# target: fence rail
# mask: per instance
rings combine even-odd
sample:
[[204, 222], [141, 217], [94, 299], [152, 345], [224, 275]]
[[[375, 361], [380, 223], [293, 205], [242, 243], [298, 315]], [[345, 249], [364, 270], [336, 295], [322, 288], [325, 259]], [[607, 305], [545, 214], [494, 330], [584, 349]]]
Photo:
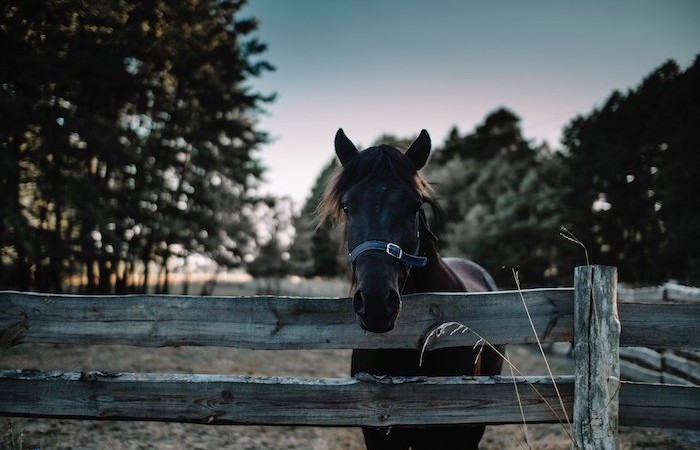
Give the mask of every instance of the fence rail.
[[[477, 293], [433, 293], [404, 296], [401, 319], [389, 334], [370, 334], [361, 330], [346, 298], [247, 297], [195, 297], [162, 295], [88, 296], [0, 292], [0, 347], [5, 348], [23, 343], [116, 344], [149, 347], [178, 346], [220, 346], [257, 349], [419, 348], [430, 331], [448, 321], [460, 322], [476, 331], [494, 345], [536, 343], [523, 303], [524, 299], [541, 342], [564, 342], [573, 340], [573, 288]], [[618, 309], [623, 325], [620, 340], [623, 346], [653, 345], [666, 348], [700, 348], [700, 335], [697, 331], [700, 304], [649, 303], [645, 304], [620, 303]], [[478, 339], [474, 334], [459, 334], [432, 341], [431, 349], [454, 346], [474, 345]]]
[[[246, 424], [336, 426], [385, 426], [427, 424], [497, 424], [522, 423], [522, 418], [514, 389], [516, 385], [527, 423], [565, 423], [554, 387], [556, 383], [568, 416], [572, 417], [574, 394], [574, 376], [540, 377], [376, 377], [364, 374], [353, 378], [331, 378], [319, 379], [187, 374], [165, 374], [5, 370], [0, 372], [0, 416], [121, 420], [140, 420], [210, 424]], [[700, 400], [698, 389], [684, 386], [623, 383], [620, 392], [620, 425], [683, 428], [697, 428]]]
[[[615, 442], [617, 424], [632, 425], [700, 429], [700, 391], [699, 387], [619, 382], [618, 345], [700, 349], [700, 335], [697, 331], [700, 303], [617, 304], [614, 268], [577, 267], [575, 289], [539, 289], [522, 291], [470, 294], [422, 294], [405, 297], [400, 321], [391, 333], [379, 336], [361, 331], [346, 299], [332, 298], [138, 296], [91, 297], [0, 292], [0, 347], [5, 348], [24, 343], [121, 344], [150, 347], [189, 345], [236, 347], [258, 349], [387, 348], [422, 348], [429, 333], [445, 322], [461, 322], [493, 344], [530, 343], [535, 341], [524, 304], [532, 317], [536, 333], [543, 342], [574, 341], [576, 374], [554, 379], [538, 377], [377, 378], [366, 374], [355, 378], [314, 379], [267, 377], [240, 377], [217, 375], [37, 371], [14, 369], [0, 370], [0, 415], [9, 416], [171, 421], [222, 424], [249, 424], [341, 426], [371, 426], [468, 423], [516, 423], [522, 420], [514, 387], [518, 389], [527, 422], [558, 423], [565, 417], [553, 392], [556, 381], [567, 415], [574, 418], [574, 433], [579, 449], [596, 448], [596, 436]], [[427, 351], [442, 347], [477, 344], [478, 337], [470, 333], [457, 333], [430, 340]]]
[[[374, 377], [366, 374], [355, 378], [304, 379], [295, 378], [176, 374], [93, 374], [62, 372], [34, 372], [0, 371], [0, 398], [14, 398], [14, 406], [0, 399], [0, 409], [8, 413], [31, 416], [36, 411], [56, 417], [93, 418], [129, 420], [154, 420], [222, 424], [257, 424], [335, 426], [382, 426], [428, 424], [481, 423], [517, 423], [523, 421], [513, 391], [515, 382], [510, 378], [473, 378], [451, 377], [436, 378]], [[541, 396], [552, 405], [559, 405], [551, 379], [541, 377], [519, 378], [515, 379], [528, 422], [557, 422], [557, 415], [542, 400]], [[557, 381], [569, 409], [573, 398], [573, 377], [558, 377]], [[45, 396], [53, 399], [48, 405], [39, 404], [36, 399]]]
[[681, 285], [673, 282], [669, 282], [659, 286], [635, 288], [620, 287], [618, 290], [618, 297], [621, 302], [658, 302], [662, 301], [681, 302], [700, 302], [700, 288]]
[[[535, 340], [517, 291], [475, 294], [417, 294], [404, 297], [401, 319], [389, 334], [369, 334], [359, 327], [348, 298], [244, 297], [126, 296], [89, 296], [4, 293], [0, 298], [0, 330], [8, 330], [2, 341], [14, 345], [21, 343], [118, 344], [152, 347], [185, 345], [222, 346], [257, 349], [419, 348], [429, 331], [446, 321], [456, 321], [467, 324], [485, 335], [494, 344], [509, 343], [531, 343]], [[541, 289], [523, 292], [540, 338], [546, 341], [571, 340], [573, 319], [572, 289]], [[470, 334], [439, 339], [433, 348], [461, 345], [472, 345], [478, 340]]]
[[[661, 383], [695, 385], [700, 385], [700, 352], [692, 350], [700, 347], [687, 345], [685, 350], [667, 347], [653, 341], [646, 343], [647, 347], [629, 347], [620, 349], [620, 362], [621, 376], [625, 380], [653, 383]], [[621, 302], [632, 302], [636, 304], [645, 303], [674, 302], [693, 303], [700, 304], [700, 288], [685, 286], [669, 282], [661, 286], [638, 288], [620, 288], [617, 293]], [[624, 307], [624, 303], [620, 303], [620, 307]]]

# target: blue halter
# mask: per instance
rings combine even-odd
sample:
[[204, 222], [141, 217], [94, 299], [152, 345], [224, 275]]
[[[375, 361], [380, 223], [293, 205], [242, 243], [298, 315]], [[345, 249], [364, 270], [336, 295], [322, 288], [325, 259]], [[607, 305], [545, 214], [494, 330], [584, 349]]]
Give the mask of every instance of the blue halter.
[[[410, 270], [411, 266], [425, 267], [427, 264], [427, 257], [418, 256], [413, 254], [406, 253], [400, 246], [394, 243], [381, 240], [368, 240], [356, 246], [348, 255], [350, 266], [354, 272], [354, 263], [361, 253], [371, 250], [376, 250], [383, 251], [407, 265]], [[428, 225], [424, 210], [420, 208], [417, 214], [417, 219], [419, 222], [419, 230], [417, 234], [417, 245], [416, 252], [418, 252], [420, 247], [420, 230], [423, 229], [433, 241], [437, 241], [437, 238], [431, 230]]]
[[404, 252], [400, 246], [395, 243], [377, 240], [368, 240], [358, 245], [349, 253], [348, 257], [351, 267], [354, 267], [354, 262], [360, 254], [370, 250], [378, 250], [383, 251], [407, 265], [414, 266], [423, 267], [427, 265], [427, 257], [423, 257], [414, 255]]

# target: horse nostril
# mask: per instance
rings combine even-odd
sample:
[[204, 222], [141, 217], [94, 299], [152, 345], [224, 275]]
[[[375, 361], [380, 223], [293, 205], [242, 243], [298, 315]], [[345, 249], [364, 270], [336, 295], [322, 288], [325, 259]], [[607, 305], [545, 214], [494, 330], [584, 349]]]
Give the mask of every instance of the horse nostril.
[[364, 299], [360, 290], [359, 290], [354, 294], [353, 301], [353, 308], [356, 314], [361, 317], [364, 316], [365, 310], [365, 304]]
[[386, 308], [387, 313], [391, 317], [395, 317], [399, 313], [401, 306], [401, 301], [400, 296], [396, 290], [390, 290]]

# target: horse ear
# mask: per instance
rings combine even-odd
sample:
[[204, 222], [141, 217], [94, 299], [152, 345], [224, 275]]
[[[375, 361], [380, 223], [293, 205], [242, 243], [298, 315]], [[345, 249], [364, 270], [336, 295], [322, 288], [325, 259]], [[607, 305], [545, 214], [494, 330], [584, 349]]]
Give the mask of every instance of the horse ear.
[[420, 170], [426, 163], [430, 154], [431, 148], [431, 140], [427, 131], [424, 128], [419, 135], [406, 152], [405, 155], [412, 163], [416, 170]]
[[358, 150], [345, 134], [341, 127], [337, 132], [335, 138], [335, 152], [341, 163], [344, 166], [358, 154]]

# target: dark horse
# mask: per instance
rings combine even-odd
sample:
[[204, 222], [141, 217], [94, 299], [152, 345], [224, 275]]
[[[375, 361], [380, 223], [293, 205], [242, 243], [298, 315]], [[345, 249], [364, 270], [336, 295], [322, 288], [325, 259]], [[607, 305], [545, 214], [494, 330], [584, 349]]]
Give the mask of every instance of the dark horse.
[[[370, 332], [385, 333], [392, 330], [401, 310], [401, 295], [422, 292], [474, 292], [495, 290], [493, 278], [482, 268], [469, 260], [440, 257], [436, 249], [436, 238], [429, 228], [423, 208], [426, 203], [436, 208], [429, 195], [429, 186], [418, 173], [429, 157], [431, 144], [429, 134], [424, 129], [405, 153], [389, 145], [379, 145], [360, 152], [340, 129], [335, 136], [335, 151], [342, 165], [329, 182], [319, 209], [322, 220], [330, 217], [345, 222], [350, 265], [353, 273], [352, 303], [362, 328]], [[492, 350], [485, 348], [475, 366], [476, 351], [469, 346], [429, 351], [424, 357], [423, 364], [419, 365], [420, 351], [396, 349], [353, 350], [351, 374], [363, 372], [379, 375], [428, 376], [492, 375], [500, 373], [502, 361]], [[476, 449], [484, 431], [484, 426], [445, 426], [423, 427], [363, 428], [367, 449], [433, 449], [442, 447]]]

